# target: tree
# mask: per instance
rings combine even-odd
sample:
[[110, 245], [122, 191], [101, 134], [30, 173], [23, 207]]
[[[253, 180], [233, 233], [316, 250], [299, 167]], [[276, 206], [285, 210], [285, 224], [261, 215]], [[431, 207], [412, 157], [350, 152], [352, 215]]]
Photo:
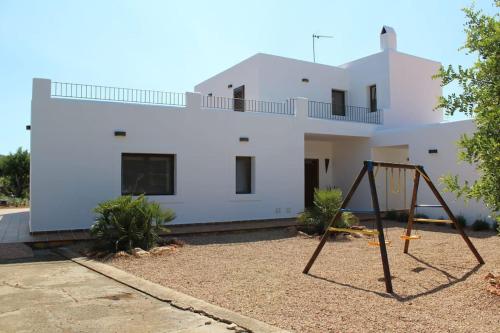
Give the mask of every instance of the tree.
[[[459, 159], [474, 165], [478, 171], [479, 177], [476, 181], [462, 180], [456, 175], [448, 175], [442, 178], [446, 190], [455, 192], [459, 198], [482, 200], [495, 216], [500, 209], [500, 52], [500, 30], [499, 13], [490, 16], [472, 6], [463, 10], [466, 16], [465, 30], [466, 36], [466, 42], [459, 50], [465, 50], [466, 54], [476, 55], [477, 59], [469, 69], [460, 66], [456, 69], [450, 65], [446, 68], [442, 67], [436, 76], [442, 80], [442, 87], [456, 81], [462, 91], [445, 97], [441, 97], [437, 107], [445, 110], [447, 115], [452, 115], [457, 111], [473, 117], [477, 130], [471, 135], [462, 135], [458, 142], [459, 150]], [[494, 1], [494, 7], [500, 7], [500, 1]], [[497, 214], [496, 219], [500, 220]]]
[[18, 198], [24, 198], [28, 196], [29, 190], [30, 157], [29, 153], [19, 148], [16, 153], [3, 156], [0, 161], [0, 192], [7, 195], [12, 195]]

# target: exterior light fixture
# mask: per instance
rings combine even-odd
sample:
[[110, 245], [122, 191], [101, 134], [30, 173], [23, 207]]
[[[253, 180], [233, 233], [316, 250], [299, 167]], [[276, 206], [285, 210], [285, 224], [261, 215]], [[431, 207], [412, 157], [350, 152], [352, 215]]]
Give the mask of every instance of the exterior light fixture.
[[437, 154], [438, 153], [438, 149], [429, 149], [428, 152], [430, 154]]
[[309, 82], [309, 79], [307, 78], [302, 78], [302, 82], [307, 83]]
[[26, 125], [26, 130], [29, 130], [27, 131], [31, 130], [31, 125]]
[[230, 84], [228, 85], [228, 89], [232, 88], [233, 86], [234, 85]]

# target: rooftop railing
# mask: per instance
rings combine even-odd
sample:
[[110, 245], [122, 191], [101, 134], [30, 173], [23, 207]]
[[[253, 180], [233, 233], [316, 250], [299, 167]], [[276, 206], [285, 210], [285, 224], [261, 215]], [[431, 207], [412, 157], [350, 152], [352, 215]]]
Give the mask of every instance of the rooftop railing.
[[347, 121], [376, 124], [382, 124], [383, 120], [382, 114], [382, 110], [378, 109], [373, 111], [369, 108], [328, 103], [312, 101], [308, 101], [308, 116], [312, 118]]
[[289, 99], [284, 102], [275, 102], [254, 100], [233, 98], [214, 96], [202, 96], [202, 107], [210, 109], [221, 109], [245, 112], [257, 112], [286, 115], [295, 115], [295, 99]]
[[[182, 93], [137, 89], [102, 86], [71, 83], [51, 82], [51, 97], [75, 99], [108, 101], [126, 103], [147, 104], [177, 106], [186, 106], [186, 94]], [[285, 115], [295, 115], [296, 99], [289, 99], [283, 102], [276, 102], [234, 98], [206, 95], [201, 97], [201, 107], [208, 109], [219, 109], [246, 112], [252, 112]], [[383, 124], [383, 112], [379, 109], [373, 111], [369, 108], [312, 101], [308, 101], [308, 108], [307, 113], [309, 118], [358, 122], [362, 123]]]
[[78, 99], [93, 100], [107, 101], [127, 103], [164, 105], [175, 106], [185, 106], [185, 94], [171, 92], [136, 89], [112, 87], [72, 83], [52, 82], [51, 87], [51, 97]]

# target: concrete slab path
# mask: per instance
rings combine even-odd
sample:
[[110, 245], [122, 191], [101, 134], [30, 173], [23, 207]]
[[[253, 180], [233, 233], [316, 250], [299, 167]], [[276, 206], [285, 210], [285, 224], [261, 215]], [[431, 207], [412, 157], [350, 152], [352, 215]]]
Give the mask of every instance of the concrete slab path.
[[179, 332], [208, 333], [231, 332], [228, 324], [216, 321], [204, 315], [180, 309], [144, 294], [46, 250], [35, 251], [34, 258], [23, 260], [0, 262], [0, 332], [54, 332]]

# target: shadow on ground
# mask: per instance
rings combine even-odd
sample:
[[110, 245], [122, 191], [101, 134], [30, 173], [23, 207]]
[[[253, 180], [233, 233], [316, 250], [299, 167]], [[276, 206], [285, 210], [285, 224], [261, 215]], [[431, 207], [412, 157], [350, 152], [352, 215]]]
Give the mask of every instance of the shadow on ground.
[[[429, 263], [411, 254], [406, 254], [410, 257], [419, 265], [412, 270], [413, 273], [418, 274], [427, 269], [431, 269], [443, 275], [447, 278], [448, 282], [439, 285], [431, 289], [416, 294], [403, 296], [398, 294], [396, 290], [391, 294], [365, 288], [348, 283], [339, 282], [332, 279], [319, 276], [309, 273], [309, 276], [341, 286], [351, 288], [356, 290], [371, 293], [386, 298], [393, 298], [400, 302], [408, 302], [416, 299], [420, 297], [431, 295], [456, 284], [464, 281], [476, 272], [477, 272], [482, 265], [478, 264], [473, 267], [461, 276], [454, 276], [445, 270]], [[379, 282], [384, 282], [384, 277], [378, 279]], [[392, 280], [396, 278], [395, 276], [391, 276]]]

